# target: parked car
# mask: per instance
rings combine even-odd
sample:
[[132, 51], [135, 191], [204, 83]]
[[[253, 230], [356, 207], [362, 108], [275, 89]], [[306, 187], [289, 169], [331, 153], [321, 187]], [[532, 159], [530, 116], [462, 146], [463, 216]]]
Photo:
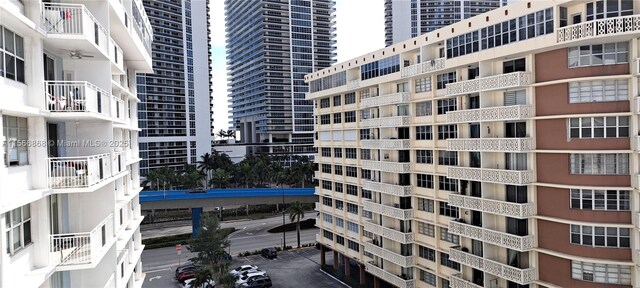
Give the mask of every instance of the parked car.
[[262, 276], [267, 276], [267, 274], [266, 272], [261, 270], [252, 269], [243, 272], [237, 276], [235, 277], [238, 278], [243, 277], [249, 274], [258, 274]]
[[215, 288], [215, 284], [216, 284], [214, 280], [209, 280], [208, 283], [199, 287], [192, 286], [191, 284], [195, 279], [196, 278], [192, 278], [185, 280], [184, 285], [181, 287], [186, 288]]
[[275, 248], [265, 248], [261, 250], [261, 252], [262, 256], [268, 259], [273, 259], [277, 258], [277, 252]]
[[186, 271], [183, 272], [178, 275], [177, 280], [181, 283], [185, 283], [186, 280], [193, 278], [195, 278], [195, 268], [194, 270], [190, 270]]
[[238, 285], [242, 285], [247, 282], [257, 277], [263, 277], [262, 273], [250, 273], [245, 275], [244, 275], [237, 279], [236, 282], [236, 286]]
[[262, 277], [257, 277], [250, 279], [252, 280], [245, 282], [247, 283], [242, 284], [242, 287], [255, 288], [272, 287], [272, 283], [270, 277], [266, 276]]
[[183, 273], [184, 272], [193, 270], [194, 271], [200, 268], [205, 266], [201, 264], [188, 263], [190, 264], [184, 264], [180, 266], [177, 267], [175, 273], [175, 277], [177, 278], [179, 274]]
[[243, 265], [239, 267], [230, 271], [229, 273], [235, 277], [241, 274], [245, 271], [252, 270], [258, 270], [258, 267], [254, 265]]

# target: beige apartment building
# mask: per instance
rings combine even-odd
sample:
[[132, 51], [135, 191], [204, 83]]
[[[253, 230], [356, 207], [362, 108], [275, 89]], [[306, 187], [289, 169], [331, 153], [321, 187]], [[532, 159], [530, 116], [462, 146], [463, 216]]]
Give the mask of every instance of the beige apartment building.
[[[362, 283], [376, 287], [640, 287], [640, 217], [639, 136], [640, 8], [639, 1], [557, 1], [520, 1], [306, 75], [310, 90], [306, 98], [315, 101], [318, 194], [318, 240], [322, 248], [322, 264], [334, 265]], [[333, 251], [333, 263], [324, 263], [328, 251]]]

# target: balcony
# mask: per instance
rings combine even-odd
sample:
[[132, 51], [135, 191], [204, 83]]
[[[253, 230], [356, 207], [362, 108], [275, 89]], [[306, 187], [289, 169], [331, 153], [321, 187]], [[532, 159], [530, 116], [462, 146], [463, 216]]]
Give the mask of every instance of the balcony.
[[126, 119], [125, 109], [125, 105], [124, 100], [114, 95], [112, 95], [111, 110], [111, 116], [115, 118], [120, 121], [124, 122]]
[[394, 104], [407, 103], [410, 101], [410, 92], [401, 92], [399, 93], [387, 94], [365, 98], [360, 99], [360, 108], [374, 107]]
[[360, 80], [350, 80], [352, 81], [348, 81], [346, 85], [347, 86], [347, 90], [351, 90], [356, 89], [360, 87]]
[[468, 151], [491, 152], [525, 152], [532, 151], [534, 143], [532, 138], [460, 138], [456, 139], [447, 139], [447, 151]]
[[[113, 241], [114, 231], [113, 213], [97, 225], [90, 232], [76, 233], [54, 234], [50, 235], [50, 247], [49, 252], [51, 262], [58, 266], [57, 270], [72, 270], [75, 268], [86, 268], [84, 265], [95, 265], [100, 262], [100, 259], [109, 247], [109, 243]], [[76, 265], [83, 265], [79, 267]]]
[[501, 278], [521, 284], [526, 285], [536, 281], [538, 277], [535, 268], [529, 268], [521, 269], [514, 267], [495, 261], [483, 258], [470, 253], [460, 250], [460, 248], [450, 248], [449, 253], [450, 259], [464, 265], [492, 274]]
[[557, 43], [561, 43], [598, 37], [617, 35], [631, 35], [640, 32], [640, 15], [631, 15], [627, 16], [617, 17], [603, 19], [599, 19], [581, 23], [559, 28], [556, 29]]
[[378, 139], [374, 140], [360, 140], [361, 148], [368, 149], [384, 149], [388, 150], [407, 149], [411, 148], [411, 140], [401, 139]]
[[360, 128], [368, 128], [389, 127], [393, 127], [406, 126], [411, 124], [411, 117], [407, 116], [394, 116], [392, 117], [384, 117], [368, 119], [363, 119], [360, 123]]
[[533, 171], [529, 170], [524, 171], [480, 168], [460, 167], [448, 167], [447, 176], [449, 178], [460, 179], [464, 180], [485, 182], [501, 184], [522, 185], [530, 184], [534, 182], [534, 175]]
[[537, 214], [535, 203], [515, 203], [476, 197], [469, 196], [451, 193], [448, 193], [448, 201], [449, 205], [457, 207], [479, 211], [515, 218], [521, 219], [534, 216]]
[[410, 208], [406, 209], [400, 209], [398, 203], [392, 206], [380, 204], [370, 201], [363, 201], [363, 209], [378, 214], [402, 220], [409, 220], [413, 218], [413, 209]]
[[364, 247], [367, 252], [391, 262], [397, 265], [404, 267], [410, 267], [414, 265], [414, 256], [403, 256], [397, 253], [381, 247], [376, 245], [369, 241], [364, 242]]
[[405, 233], [399, 231], [394, 229], [385, 227], [374, 223], [369, 221], [364, 221], [364, 230], [368, 231], [372, 233], [397, 242], [405, 244], [411, 243], [413, 240], [413, 236], [411, 232]]
[[399, 288], [411, 288], [415, 287], [415, 279], [405, 279], [378, 267], [375, 264], [367, 262], [365, 265], [366, 271], [379, 278]]
[[476, 93], [484, 91], [488, 91], [512, 88], [527, 86], [533, 84], [532, 74], [529, 72], [514, 72], [510, 73], [480, 78], [446, 84], [446, 95], [449, 96]]
[[48, 159], [48, 167], [50, 167], [48, 175], [48, 187], [54, 189], [66, 189], [89, 188], [109, 179], [112, 175], [112, 164], [111, 154], [108, 153], [89, 156], [69, 157], [57, 157]]
[[123, 51], [115, 41], [111, 38], [110, 37], [109, 48], [109, 58], [111, 61], [112, 67], [112, 71], [116, 71], [120, 74], [125, 74], [124, 67]]
[[362, 188], [364, 189], [373, 191], [395, 196], [404, 197], [412, 195], [412, 186], [405, 186], [390, 184], [374, 181], [367, 180], [363, 180], [362, 184]]
[[455, 123], [478, 122], [523, 120], [535, 117], [532, 105], [513, 105], [511, 106], [504, 106], [464, 110], [454, 111], [450, 111], [446, 113], [447, 122]]
[[51, 116], [58, 118], [63, 118], [78, 119], [79, 117], [88, 116], [109, 117], [111, 100], [108, 92], [86, 81], [45, 81], [45, 108], [52, 113]]
[[403, 163], [387, 161], [379, 161], [361, 160], [363, 170], [364, 169], [380, 171], [386, 172], [397, 173], [407, 173], [411, 172], [411, 163]]
[[452, 288], [484, 288], [483, 286], [479, 285], [477, 285], [471, 282], [464, 279], [461, 274], [454, 274], [449, 276], [450, 286]]
[[[77, 51], [87, 55], [96, 56], [104, 55], [106, 58], [109, 54], [108, 49], [109, 43], [109, 39], [107, 31], [97, 20], [83, 4], [42, 3], [41, 27], [47, 34], [47, 38], [46, 45], [50, 45], [57, 49], [67, 51]], [[83, 40], [81, 41], [69, 41], [71, 40]]]
[[535, 236], [531, 235], [523, 236], [518, 236], [485, 228], [450, 220], [448, 228], [450, 233], [460, 235], [468, 238], [477, 240], [518, 251], [526, 251], [535, 248]]
[[440, 58], [436, 59], [430, 60], [424, 62], [412, 65], [407, 67], [403, 67], [401, 70], [401, 77], [403, 78], [410, 77], [426, 73], [428, 73], [445, 68], [445, 58]]

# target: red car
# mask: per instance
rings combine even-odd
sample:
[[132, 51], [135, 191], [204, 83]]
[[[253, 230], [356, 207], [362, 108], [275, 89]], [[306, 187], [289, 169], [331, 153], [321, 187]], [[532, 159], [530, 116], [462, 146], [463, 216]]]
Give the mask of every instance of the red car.
[[181, 283], [185, 283], [183, 282], [191, 278], [195, 278], [195, 270], [190, 270], [179, 274], [177, 278], [177, 280]]

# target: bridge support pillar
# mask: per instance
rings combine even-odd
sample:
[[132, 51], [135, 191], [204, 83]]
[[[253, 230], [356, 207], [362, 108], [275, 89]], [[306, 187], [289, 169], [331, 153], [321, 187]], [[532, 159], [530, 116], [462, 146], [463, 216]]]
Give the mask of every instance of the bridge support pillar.
[[201, 226], [201, 218], [203, 210], [203, 208], [193, 208], [191, 209], [192, 215], [192, 237], [197, 237], [198, 235], [199, 230]]

